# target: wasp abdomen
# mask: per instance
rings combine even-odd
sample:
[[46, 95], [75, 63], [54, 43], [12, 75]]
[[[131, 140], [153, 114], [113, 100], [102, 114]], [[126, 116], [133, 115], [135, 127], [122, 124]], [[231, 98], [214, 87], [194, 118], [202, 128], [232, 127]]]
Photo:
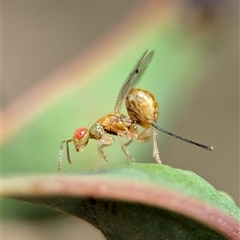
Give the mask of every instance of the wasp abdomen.
[[144, 127], [149, 127], [149, 124], [157, 121], [158, 115], [158, 104], [154, 96], [149, 92], [148, 91], [136, 88], [133, 88], [128, 94], [126, 98], [126, 107], [129, 115], [132, 120]]

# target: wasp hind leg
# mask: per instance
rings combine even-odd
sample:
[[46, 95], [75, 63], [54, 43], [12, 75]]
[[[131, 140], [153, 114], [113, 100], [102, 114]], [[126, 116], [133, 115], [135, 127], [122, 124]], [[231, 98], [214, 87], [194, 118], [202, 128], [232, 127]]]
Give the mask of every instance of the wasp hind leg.
[[137, 136], [137, 141], [140, 142], [146, 142], [151, 140], [152, 138], [153, 142], [153, 156], [158, 163], [160, 164], [162, 163], [160, 159], [159, 150], [157, 140], [157, 134], [155, 130], [151, 128], [148, 128], [144, 130]]

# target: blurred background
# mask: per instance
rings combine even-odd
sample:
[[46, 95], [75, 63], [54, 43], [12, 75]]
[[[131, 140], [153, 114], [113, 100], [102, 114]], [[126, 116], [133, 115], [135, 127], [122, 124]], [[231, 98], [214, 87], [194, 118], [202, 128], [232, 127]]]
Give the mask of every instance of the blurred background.
[[[44, 173], [56, 173], [57, 155], [61, 141], [72, 137], [74, 129], [80, 126], [90, 127], [101, 117], [113, 111], [118, 92], [129, 73], [145, 50], [155, 50], [155, 55], [146, 72], [136, 86], [148, 90], [154, 94], [159, 102], [160, 112], [158, 123], [163, 128], [205, 144], [214, 146], [214, 152], [209, 152], [159, 133], [159, 144], [161, 158], [164, 164], [194, 172], [206, 180], [217, 189], [228, 193], [239, 207], [239, 24], [239, 5], [234, 1], [211, 0], [152, 1], [92, 1], [76, 1], [2, 0], [2, 112], [3, 116], [2, 163], [1, 168], [3, 174]], [[104, 239], [101, 233], [83, 221], [24, 203], [5, 199], [2, 203], [2, 229], [3, 239], [48, 239], [97, 239]], [[97, 159], [96, 141], [90, 141], [82, 155], [77, 154], [71, 145], [72, 166], [68, 164], [64, 153], [63, 173], [81, 172], [88, 171]], [[137, 142], [128, 148], [138, 162], [155, 162], [152, 158], [152, 142], [140, 146]], [[125, 161], [125, 157], [121, 150], [119, 144], [116, 140], [114, 146], [106, 150], [111, 166]]]

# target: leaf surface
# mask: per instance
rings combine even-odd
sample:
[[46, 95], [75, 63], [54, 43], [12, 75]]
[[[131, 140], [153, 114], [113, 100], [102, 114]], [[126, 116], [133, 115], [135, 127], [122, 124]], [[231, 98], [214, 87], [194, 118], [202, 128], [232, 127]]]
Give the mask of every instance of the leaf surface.
[[3, 183], [3, 196], [15, 198], [42, 205], [52, 209], [79, 217], [99, 228], [108, 239], [212, 239], [238, 239], [240, 231], [239, 226], [239, 220], [240, 212], [232, 200], [224, 194], [215, 190], [210, 184], [192, 172], [173, 168], [166, 165], [132, 163], [129, 165], [120, 165], [116, 167], [104, 170], [97, 170], [75, 175], [47, 175], [16, 177], [5, 177]]

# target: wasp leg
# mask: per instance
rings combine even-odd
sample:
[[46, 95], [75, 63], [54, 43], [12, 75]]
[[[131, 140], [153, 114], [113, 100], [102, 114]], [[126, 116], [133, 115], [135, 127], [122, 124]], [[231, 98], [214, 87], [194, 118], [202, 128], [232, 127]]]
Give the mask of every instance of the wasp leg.
[[108, 146], [109, 146], [113, 143], [113, 139], [108, 134], [104, 133], [99, 141], [97, 146], [98, 150], [99, 158], [98, 162], [91, 168], [93, 170], [99, 165], [102, 159], [106, 160], [105, 161], [106, 169], [108, 166], [108, 160], [102, 148]]
[[[130, 134], [123, 132], [121, 132], [117, 134], [118, 137], [120, 141], [122, 146], [121, 145], [122, 149], [127, 156], [127, 161], [128, 165], [131, 161], [135, 161], [135, 160], [131, 155], [129, 152], [126, 147], [127, 146], [131, 143], [133, 139], [130, 135]], [[125, 137], [129, 139], [129, 141], [125, 143], [123, 143], [122, 139], [120, 138]]]
[[153, 143], [153, 156], [158, 163], [160, 164], [162, 163], [160, 159], [159, 150], [157, 140], [157, 134], [155, 130], [151, 128], [150, 128], [143, 130], [137, 137], [137, 141], [140, 142], [146, 142], [150, 140], [152, 137]]
[[130, 144], [133, 140], [133, 138], [130, 139], [130, 140], [125, 143], [123, 143], [125, 147], [129, 145], [130, 145]]
[[138, 134], [138, 130], [136, 125], [132, 124], [129, 129], [127, 133], [124, 133], [124, 137], [129, 138], [130, 138], [130, 140], [123, 144], [126, 146], [127, 146], [133, 141], [133, 137], [137, 138]]

